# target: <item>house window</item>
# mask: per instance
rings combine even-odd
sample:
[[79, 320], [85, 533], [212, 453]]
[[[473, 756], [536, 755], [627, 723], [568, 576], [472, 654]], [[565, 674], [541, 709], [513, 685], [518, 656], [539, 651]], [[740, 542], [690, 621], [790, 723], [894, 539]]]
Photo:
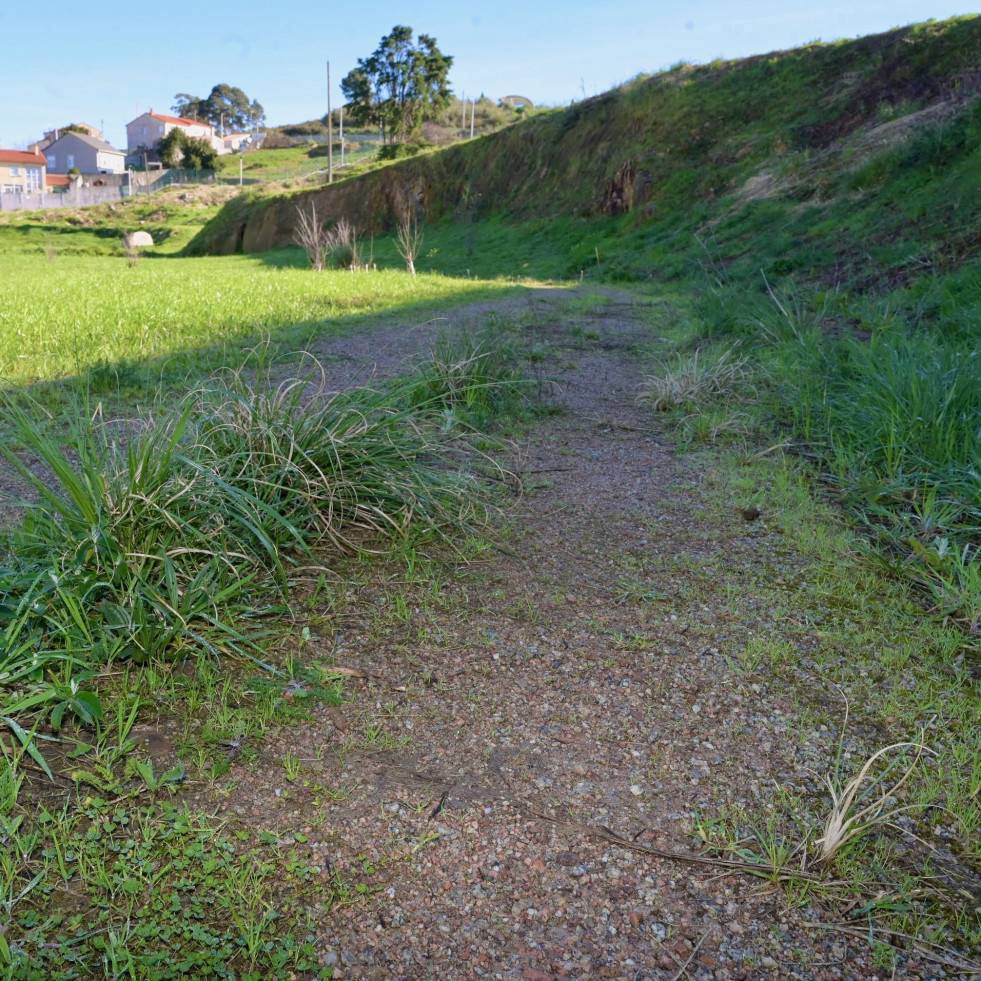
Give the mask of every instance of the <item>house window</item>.
[[158, 124], [157, 127], [157, 132], [162, 134], [164, 131], [164, 127], [162, 124]]
[[68, 154], [66, 164], [69, 170], [75, 167], [75, 159], [73, 154]]
[[53, 154], [47, 157], [48, 166], [53, 170], [57, 167], [57, 156]]
[[146, 137], [147, 135], [147, 127], [142, 125], [141, 130], [141, 136]]
[[30, 167], [26, 169], [26, 190], [29, 192], [39, 192], [41, 189], [41, 168]]
[[20, 171], [19, 167], [15, 166], [10, 166], [10, 177], [16, 177], [20, 176]]

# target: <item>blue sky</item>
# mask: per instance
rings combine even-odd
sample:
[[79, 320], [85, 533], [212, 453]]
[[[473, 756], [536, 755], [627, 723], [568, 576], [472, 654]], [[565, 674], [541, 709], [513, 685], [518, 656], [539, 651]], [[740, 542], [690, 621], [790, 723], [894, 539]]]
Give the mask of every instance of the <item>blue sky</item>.
[[395, 3], [383, 0], [360, 4], [297, 0], [188, 3], [182, 0], [161, 4], [114, 0], [91, 4], [54, 0], [38, 5], [0, 0], [0, 147], [19, 149], [48, 129], [78, 120], [102, 127], [111, 143], [125, 145], [125, 123], [147, 108], [168, 113], [178, 91], [205, 97], [215, 83], [234, 84], [265, 106], [270, 124], [283, 124], [322, 116], [326, 110], [326, 61], [331, 60], [333, 104], [342, 102], [338, 81], [398, 23], [435, 36], [441, 49], [455, 58], [450, 80], [455, 93], [469, 96], [522, 94], [541, 104], [564, 104], [605, 90], [642, 72], [654, 72], [681, 60], [705, 62], [873, 33], [932, 18], [940, 19], [973, 11], [951, 0], [834, 0], [826, 3], [789, 0], [566, 0], [553, 4], [524, 0]]

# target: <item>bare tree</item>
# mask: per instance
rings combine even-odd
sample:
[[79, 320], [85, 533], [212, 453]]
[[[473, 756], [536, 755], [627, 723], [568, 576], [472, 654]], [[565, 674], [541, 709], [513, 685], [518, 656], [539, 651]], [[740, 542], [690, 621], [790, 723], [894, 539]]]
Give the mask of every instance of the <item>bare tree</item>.
[[327, 253], [336, 267], [348, 269], [352, 271], [364, 271], [370, 269], [370, 259], [364, 256], [358, 241], [356, 229], [350, 222], [342, 217], [327, 233]]
[[416, 274], [415, 262], [421, 251], [424, 238], [423, 233], [418, 224], [415, 213], [412, 209], [407, 209], [399, 221], [396, 233], [396, 248], [405, 261], [408, 270], [414, 278]]
[[329, 266], [354, 271], [363, 271], [372, 268], [372, 257], [364, 255], [358, 241], [356, 229], [347, 219], [342, 218], [330, 227], [318, 220], [315, 205], [311, 200], [308, 211], [297, 205], [297, 225], [294, 231], [294, 241], [304, 249], [314, 270], [322, 271]]
[[301, 206], [297, 205], [297, 226], [294, 231], [294, 242], [302, 247], [306, 253], [313, 269], [317, 271], [323, 271], [330, 246], [330, 234], [324, 225], [317, 218], [315, 203], [311, 200], [309, 210], [305, 212]]

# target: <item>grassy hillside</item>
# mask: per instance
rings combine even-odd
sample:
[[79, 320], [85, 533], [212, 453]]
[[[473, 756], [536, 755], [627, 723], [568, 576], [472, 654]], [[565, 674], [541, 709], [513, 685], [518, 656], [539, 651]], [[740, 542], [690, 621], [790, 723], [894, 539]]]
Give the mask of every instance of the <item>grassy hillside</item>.
[[[454, 275], [551, 277], [677, 285], [687, 297], [693, 343], [705, 349], [702, 360], [675, 365], [676, 385], [694, 384], [721, 359], [741, 366], [733, 400], [701, 410], [696, 398], [681, 399], [677, 410], [691, 433], [746, 432], [746, 420], [781, 441], [789, 436], [866, 522], [888, 566], [925, 587], [937, 610], [981, 635], [981, 488], [976, 473], [981, 450], [981, 403], [975, 362], [981, 305], [981, 187], [976, 178], [981, 142], [981, 72], [977, 67], [981, 19], [975, 16], [917, 25], [875, 36], [702, 66], [682, 65], [476, 141], [419, 157], [315, 192], [234, 200], [194, 239], [192, 251], [251, 251], [290, 245], [298, 208], [314, 203], [321, 219], [349, 218], [364, 235], [384, 235], [397, 216], [413, 211], [428, 222], [419, 268]], [[399, 262], [384, 236], [374, 244], [380, 264]]]
[[[686, 64], [478, 140], [314, 192], [319, 214], [352, 217], [364, 233], [379, 233], [410, 203], [431, 222], [523, 224], [538, 237], [530, 272], [577, 276], [599, 248], [607, 278], [639, 279], [679, 276], [708, 255], [735, 274], [802, 275], [832, 285], [869, 285], [913, 279], [934, 268], [959, 264], [977, 254], [974, 228], [981, 203], [981, 192], [970, 176], [979, 133], [977, 47], [981, 39], [981, 20], [969, 17], [911, 27], [871, 37], [697, 67]], [[193, 244], [195, 251], [258, 251], [291, 243], [296, 198], [257, 200], [201, 232]], [[520, 274], [525, 267], [502, 264], [497, 273]]]

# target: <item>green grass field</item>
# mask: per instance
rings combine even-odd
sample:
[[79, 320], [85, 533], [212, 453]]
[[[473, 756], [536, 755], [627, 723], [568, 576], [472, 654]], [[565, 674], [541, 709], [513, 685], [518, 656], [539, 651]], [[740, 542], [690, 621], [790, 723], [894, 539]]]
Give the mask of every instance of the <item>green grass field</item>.
[[505, 290], [510, 284], [436, 275], [411, 276], [395, 269], [362, 274], [338, 271], [312, 276], [298, 249], [263, 255], [181, 259], [143, 259], [131, 266], [124, 257], [64, 256], [48, 262], [43, 255], [0, 255], [0, 375], [8, 384], [48, 381], [80, 374], [93, 367], [171, 358], [186, 366], [208, 371], [225, 363], [222, 348], [249, 346], [268, 333], [275, 340], [298, 328], [304, 337], [337, 330], [360, 315], [398, 309], [411, 322], [414, 304], [446, 303]]
[[[257, 180], [266, 182], [299, 179], [311, 174], [327, 170], [328, 162], [326, 147], [314, 144], [280, 149], [260, 149], [242, 155], [232, 154], [221, 156], [218, 163], [218, 175], [223, 181], [234, 183], [240, 172], [245, 180], [251, 183]], [[352, 165], [364, 162], [375, 154], [378, 144], [346, 140], [344, 160], [345, 165]], [[338, 147], [334, 154], [334, 169], [340, 171], [341, 166], [341, 155]]]

